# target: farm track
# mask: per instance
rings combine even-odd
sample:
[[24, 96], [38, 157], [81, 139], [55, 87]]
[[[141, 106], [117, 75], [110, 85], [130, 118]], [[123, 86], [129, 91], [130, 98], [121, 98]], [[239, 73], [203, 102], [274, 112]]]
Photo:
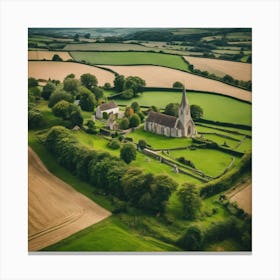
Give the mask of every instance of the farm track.
[[224, 95], [233, 97], [242, 100], [252, 102], [252, 94], [251, 92], [217, 81], [182, 71], [165, 67], [159, 66], [142, 65], [136, 66], [125, 66], [103, 65], [99, 65], [99, 66], [110, 69], [116, 72], [121, 75], [128, 76], [138, 76], [142, 78], [146, 81], [146, 86], [151, 87], [166, 87], [171, 88], [174, 82], [179, 81], [183, 83], [188, 90], [193, 90], [205, 92], [213, 92]]
[[70, 186], [50, 173], [36, 154], [29, 147], [28, 152], [28, 178], [29, 182], [28, 189], [28, 244], [29, 251], [36, 251], [55, 243], [77, 232], [110, 216], [111, 213], [75, 190]]

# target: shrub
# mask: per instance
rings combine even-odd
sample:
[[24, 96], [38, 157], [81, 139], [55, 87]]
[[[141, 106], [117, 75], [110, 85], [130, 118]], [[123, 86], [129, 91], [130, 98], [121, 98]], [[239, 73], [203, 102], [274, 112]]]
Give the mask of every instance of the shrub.
[[77, 126], [82, 127], [83, 123], [83, 118], [80, 111], [78, 110], [74, 110], [76, 111], [72, 111], [70, 115], [70, 119], [69, 117], [71, 124], [72, 128], [73, 127], [77, 125]]
[[28, 128], [31, 129], [41, 128], [43, 125], [44, 124], [43, 115], [41, 111], [35, 108], [32, 108], [32, 109], [28, 111]]
[[61, 57], [57, 54], [54, 54], [52, 58], [52, 61], [63, 61]]
[[133, 144], [127, 143], [129, 144], [124, 144], [121, 149], [120, 154], [121, 159], [122, 159], [128, 164], [132, 161], [136, 159], [136, 150]]
[[109, 118], [109, 114], [107, 112], [103, 112], [102, 114], [102, 118], [106, 120]]
[[194, 226], [190, 226], [182, 236], [177, 242], [178, 245], [182, 248], [189, 251], [200, 251], [203, 245], [203, 241], [204, 237], [202, 232], [199, 227]]
[[94, 93], [96, 100], [102, 99], [100, 98], [103, 98], [104, 94], [102, 89], [99, 87], [94, 87], [90, 90]]
[[138, 146], [141, 150], [142, 149], [146, 148], [147, 144], [145, 140], [141, 139], [138, 141]]
[[203, 114], [203, 110], [200, 106], [196, 105], [191, 105], [190, 109], [191, 111], [191, 117], [195, 120], [202, 118]]
[[175, 160], [177, 160], [181, 163], [189, 166], [193, 168], [195, 168], [195, 166], [192, 161], [188, 160], [183, 157], [180, 157]]
[[125, 90], [121, 93], [120, 98], [125, 99], [131, 99], [133, 96], [133, 90], [129, 89], [128, 89], [126, 90]]
[[177, 81], [173, 83], [172, 87], [175, 88], [182, 88], [183, 90], [184, 86], [181, 82]]
[[120, 147], [120, 142], [118, 140], [114, 139], [112, 140], [107, 144], [109, 148], [113, 149], [114, 150], [121, 148]]

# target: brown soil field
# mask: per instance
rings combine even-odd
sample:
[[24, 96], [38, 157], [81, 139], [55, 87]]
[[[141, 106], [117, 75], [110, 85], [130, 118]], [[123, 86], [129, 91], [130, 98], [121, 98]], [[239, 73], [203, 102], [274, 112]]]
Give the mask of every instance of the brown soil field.
[[239, 186], [233, 191], [229, 194], [226, 196], [230, 197], [230, 201], [232, 202], [236, 202], [240, 208], [241, 208], [246, 212], [249, 214], [252, 214], [252, 184], [251, 180], [247, 180], [246, 182]]
[[114, 74], [108, 71], [92, 66], [71, 62], [64, 62], [42, 61], [28, 61], [28, 76], [31, 77], [48, 80], [49, 78], [58, 80], [62, 81], [67, 75], [71, 73], [75, 74], [76, 78], [79, 78], [82, 74], [89, 73], [95, 75], [98, 81], [98, 86], [103, 86], [107, 81], [113, 86], [113, 81], [115, 77]]
[[195, 66], [193, 67], [202, 71], [208, 71], [209, 73], [213, 73], [221, 77], [225, 76], [227, 74], [238, 80], [248, 81], [251, 80], [251, 71], [252, 65], [248, 63], [236, 62], [222, 60], [196, 57], [184, 56], [184, 59], [187, 60], [187, 61]]
[[142, 78], [146, 81], [146, 86], [157, 87], [172, 87], [173, 83], [177, 81], [181, 82], [185, 85], [187, 89], [192, 90], [214, 92], [234, 97], [243, 100], [250, 101], [251, 103], [252, 97], [252, 93], [248, 91], [232, 86], [228, 85], [224, 83], [188, 73], [178, 70], [167, 68], [168, 67], [142, 65], [136, 66], [120, 66], [104, 65], [102, 66], [113, 70], [122, 75], [127, 76], [138, 76]]
[[68, 52], [64, 52], [58, 51], [59, 52], [53, 51], [37, 51], [33, 50], [35, 51], [28, 51], [28, 60], [52, 60], [54, 54], [56, 54], [60, 56], [62, 60], [67, 61], [65, 60], [72, 59], [72, 58]]
[[70, 186], [49, 172], [38, 157], [30, 147], [28, 150], [28, 251], [36, 251], [55, 243], [83, 229], [108, 217], [111, 213], [98, 205], [88, 198], [75, 190]]

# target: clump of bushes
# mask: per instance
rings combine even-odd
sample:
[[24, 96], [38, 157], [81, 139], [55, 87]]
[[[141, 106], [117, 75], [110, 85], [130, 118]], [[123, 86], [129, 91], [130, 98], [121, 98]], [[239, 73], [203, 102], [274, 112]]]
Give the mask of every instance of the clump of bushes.
[[184, 158], [185, 157], [180, 157], [175, 160], [177, 160], [181, 163], [185, 165], [187, 165], [193, 168], [195, 168], [195, 166], [192, 161], [189, 160]]
[[114, 139], [112, 140], [109, 142], [108, 142], [107, 146], [112, 149], [115, 150], [120, 148], [120, 142], [118, 140]]

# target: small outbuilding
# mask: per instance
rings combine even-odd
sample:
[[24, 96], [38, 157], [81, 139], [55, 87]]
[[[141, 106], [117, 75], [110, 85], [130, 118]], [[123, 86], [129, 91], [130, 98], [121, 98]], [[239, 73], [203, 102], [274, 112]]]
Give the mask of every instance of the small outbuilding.
[[111, 114], [115, 114], [119, 113], [119, 108], [117, 104], [113, 101], [109, 101], [111, 102], [104, 103], [98, 106], [96, 110], [96, 118], [101, 119], [103, 118], [103, 114], [106, 112], [109, 116]]

